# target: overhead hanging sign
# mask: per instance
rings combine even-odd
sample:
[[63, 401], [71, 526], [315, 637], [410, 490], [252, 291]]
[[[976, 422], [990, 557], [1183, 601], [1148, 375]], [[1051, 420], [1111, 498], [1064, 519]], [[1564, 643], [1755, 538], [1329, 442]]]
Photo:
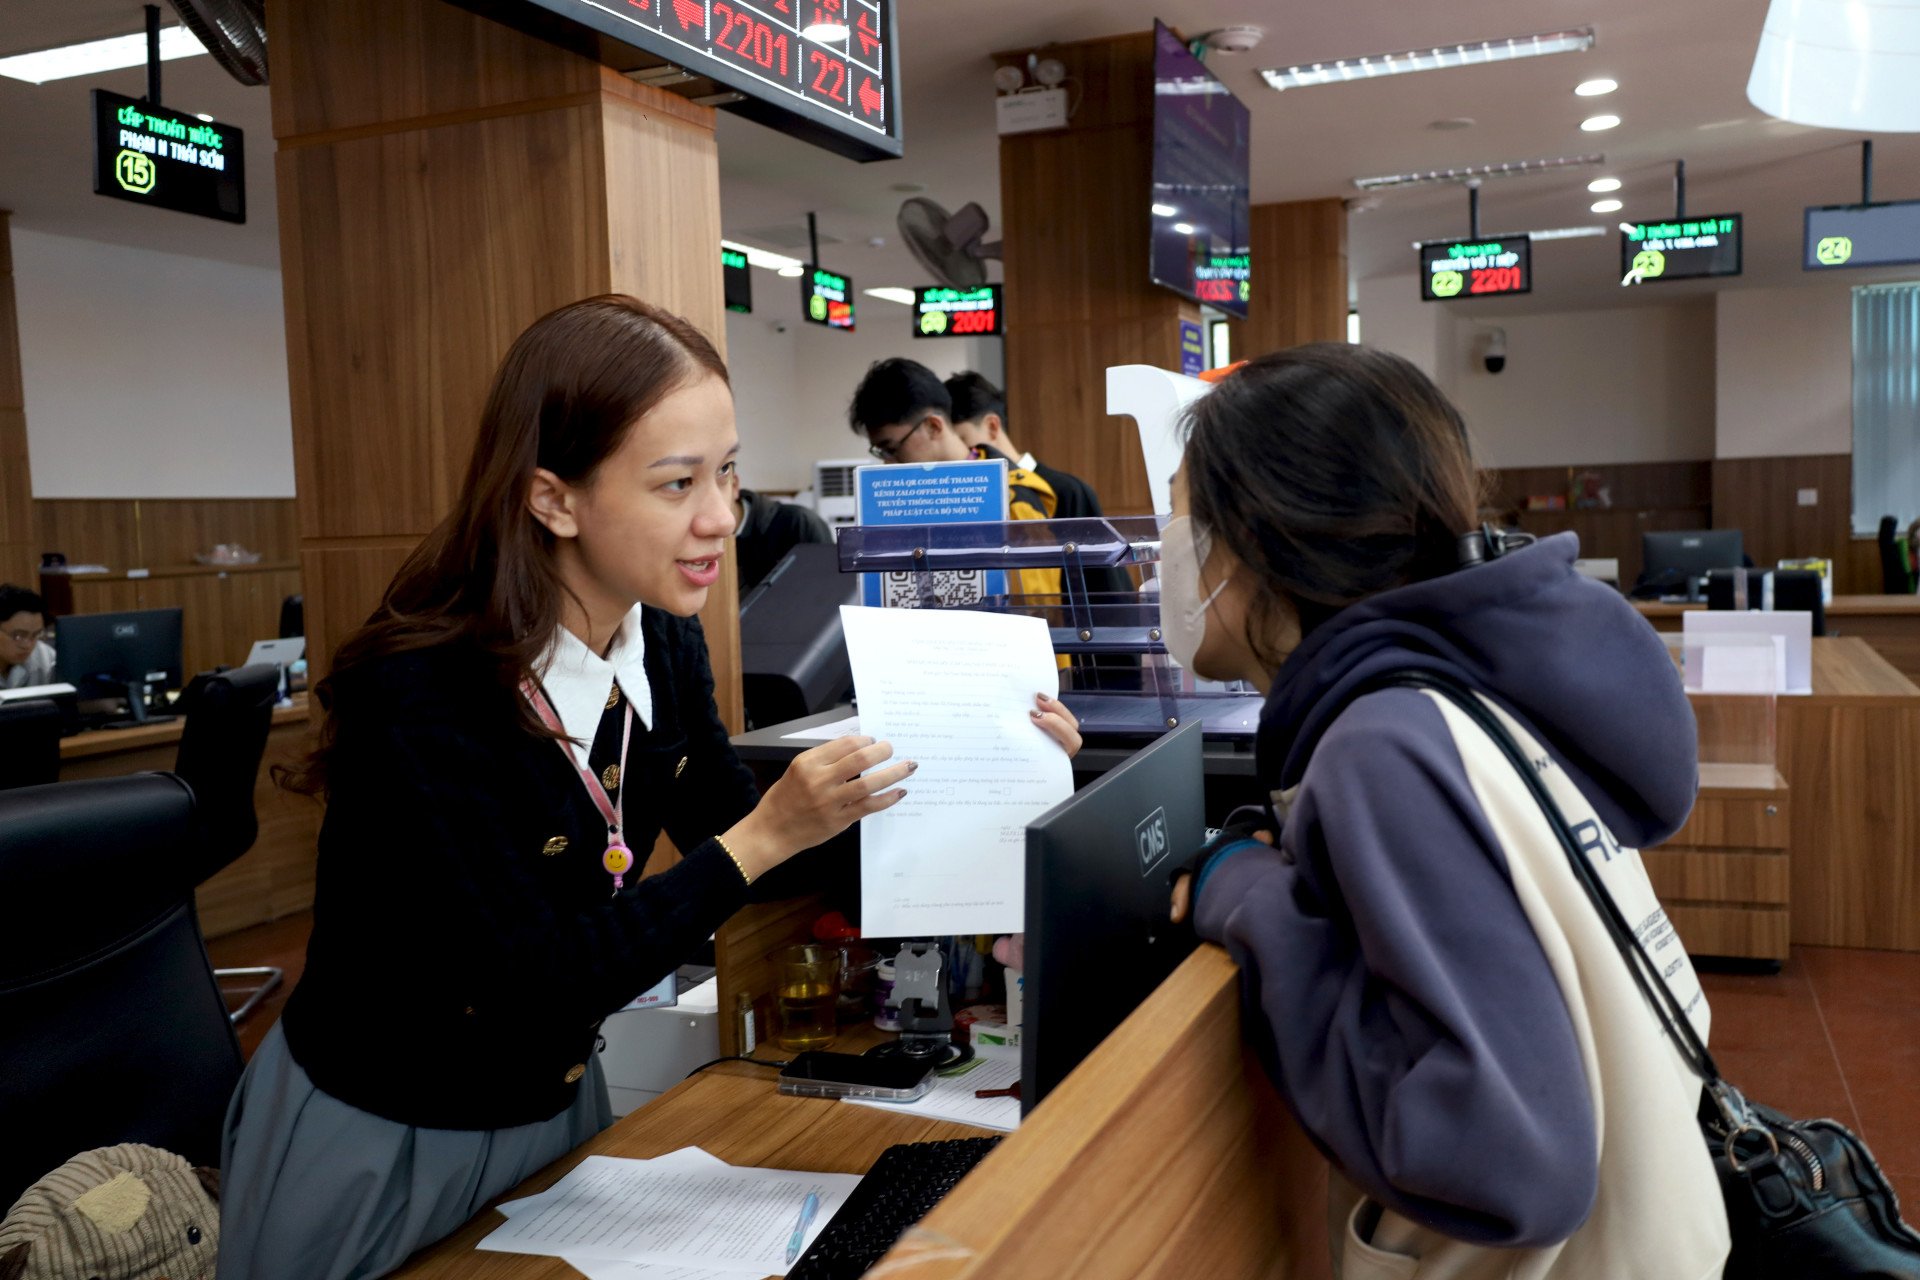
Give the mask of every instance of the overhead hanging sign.
[[1803, 270], [1814, 271], [1920, 263], [1920, 200], [1864, 205], [1809, 207], [1804, 211]]
[[898, 54], [893, 0], [453, 0], [457, 4], [631, 74], [661, 69], [671, 84], [704, 79], [713, 86], [691, 86], [699, 97], [720, 89], [746, 95], [721, 107], [858, 161], [897, 158], [902, 154], [897, 82]]
[[855, 325], [851, 278], [808, 265], [800, 278], [803, 318], [809, 322], [853, 332]]
[[1421, 298], [1428, 301], [1522, 294], [1531, 292], [1530, 238], [1522, 235], [1423, 244], [1419, 250]]
[[722, 247], [721, 254], [725, 308], [730, 312], [752, 313], [751, 273], [746, 253]]
[[924, 287], [915, 289], [913, 337], [924, 338], [1003, 335], [1001, 285], [989, 284], [973, 289], [956, 289], [944, 287]]
[[1622, 277], [1635, 276], [1644, 283], [1694, 278], [1741, 275], [1743, 267], [1742, 216], [1737, 213], [1621, 225], [1620, 244]]
[[237, 223], [245, 223], [244, 140], [242, 129], [97, 89], [92, 91], [95, 193], [135, 203]]

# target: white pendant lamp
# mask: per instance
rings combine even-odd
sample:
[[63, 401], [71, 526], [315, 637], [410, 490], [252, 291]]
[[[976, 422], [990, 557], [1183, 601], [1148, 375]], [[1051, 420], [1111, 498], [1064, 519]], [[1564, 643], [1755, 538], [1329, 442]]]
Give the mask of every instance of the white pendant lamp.
[[1750, 101], [1769, 115], [1795, 123], [1856, 132], [1920, 132], [1920, 78], [1914, 74], [1920, 63], [1920, 0], [1771, 0], [1747, 90]]

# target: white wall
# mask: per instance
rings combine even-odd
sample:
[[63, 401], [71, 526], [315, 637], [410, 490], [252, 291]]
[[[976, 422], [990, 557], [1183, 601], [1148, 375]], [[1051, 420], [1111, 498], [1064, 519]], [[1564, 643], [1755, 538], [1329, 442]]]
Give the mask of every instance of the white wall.
[[1362, 280], [1357, 283], [1355, 304], [1360, 320], [1361, 343], [1403, 356], [1444, 387], [1439, 367], [1441, 335], [1448, 325], [1443, 307], [1419, 299], [1417, 276], [1411, 274]]
[[280, 277], [276, 271], [14, 229], [12, 243], [33, 493], [36, 498], [292, 497], [294, 478]]
[[922, 362], [943, 378], [969, 368], [1004, 386], [1004, 357], [999, 337], [915, 340], [909, 332], [910, 307], [862, 296], [856, 301], [857, 328], [851, 334], [800, 321], [795, 283], [759, 269], [754, 274], [756, 312], [727, 314], [728, 360], [742, 445], [740, 471], [746, 487], [793, 491], [811, 486], [815, 460], [866, 457], [866, 441], [849, 430], [845, 411], [856, 387], [874, 360], [903, 355]]
[[1852, 447], [1851, 288], [1824, 282], [1790, 289], [1728, 289], [1717, 294], [1718, 384], [1715, 456], [1728, 458], [1849, 453]]

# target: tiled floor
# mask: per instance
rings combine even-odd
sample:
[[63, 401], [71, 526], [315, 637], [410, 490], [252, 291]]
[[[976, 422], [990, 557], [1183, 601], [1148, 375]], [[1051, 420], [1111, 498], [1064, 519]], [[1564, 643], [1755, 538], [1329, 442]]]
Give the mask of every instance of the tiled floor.
[[[1711, 1047], [1723, 1073], [1752, 1097], [1798, 1117], [1832, 1116], [1863, 1135], [1899, 1193], [1909, 1221], [1920, 1221], [1920, 954], [1801, 947], [1777, 976], [1706, 972], [1701, 976], [1713, 1010]], [[287, 983], [239, 1028], [243, 1048], [250, 1056], [278, 1015], [303, 966], [311, 916], [304, 913], [212, 941], [208, 948], [216, 965], [277, 965], [287, 970]]]

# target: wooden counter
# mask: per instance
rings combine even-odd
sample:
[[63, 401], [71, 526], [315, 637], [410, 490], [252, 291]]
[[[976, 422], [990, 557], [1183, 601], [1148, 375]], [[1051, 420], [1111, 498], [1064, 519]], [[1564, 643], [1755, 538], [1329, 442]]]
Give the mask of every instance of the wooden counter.
[[[1920, 595], [1838, 595], [1826, 609], [1828, 633], [1835, 638], [1857, 638], [1867, 640], [1894, 668], [1909, 678], [1920, 682]], [[1677, 632], [1684, 626], [1680, 620], [1685, 613], [1706, 608], [1704, 604], [1637, 601], [1634, 607], [1661, 632]]]
[[[285, 792], [273, 785], [269, 772], [275, 763], [291, 763], [308, 745], [308, 708], [306, 695], [296, 695], [292, 706], [276, 710], [254, 796], [260, 829], [254, 848], [199, 887], [196, 897], [203, 933], [212, 938], [282, 917], [312, 906], [317, 836], [322, 809], [318, 802]], [[172, 770], [183, 725], [177, 720], [124, 730], [96, 730], [62, 739], [60, 781]]]
[[299, 562], [288, 560], [229, 566], [191, 564], [153, 567], [140, 577], [123, 571], [78, 575], [41, 574], [39, 588], [56, 620], [66, 615], [177, 607], [182, 610], [183, 676], [243, 662], [253, 641], [277, 637], [282, 600], [302, 591]]

